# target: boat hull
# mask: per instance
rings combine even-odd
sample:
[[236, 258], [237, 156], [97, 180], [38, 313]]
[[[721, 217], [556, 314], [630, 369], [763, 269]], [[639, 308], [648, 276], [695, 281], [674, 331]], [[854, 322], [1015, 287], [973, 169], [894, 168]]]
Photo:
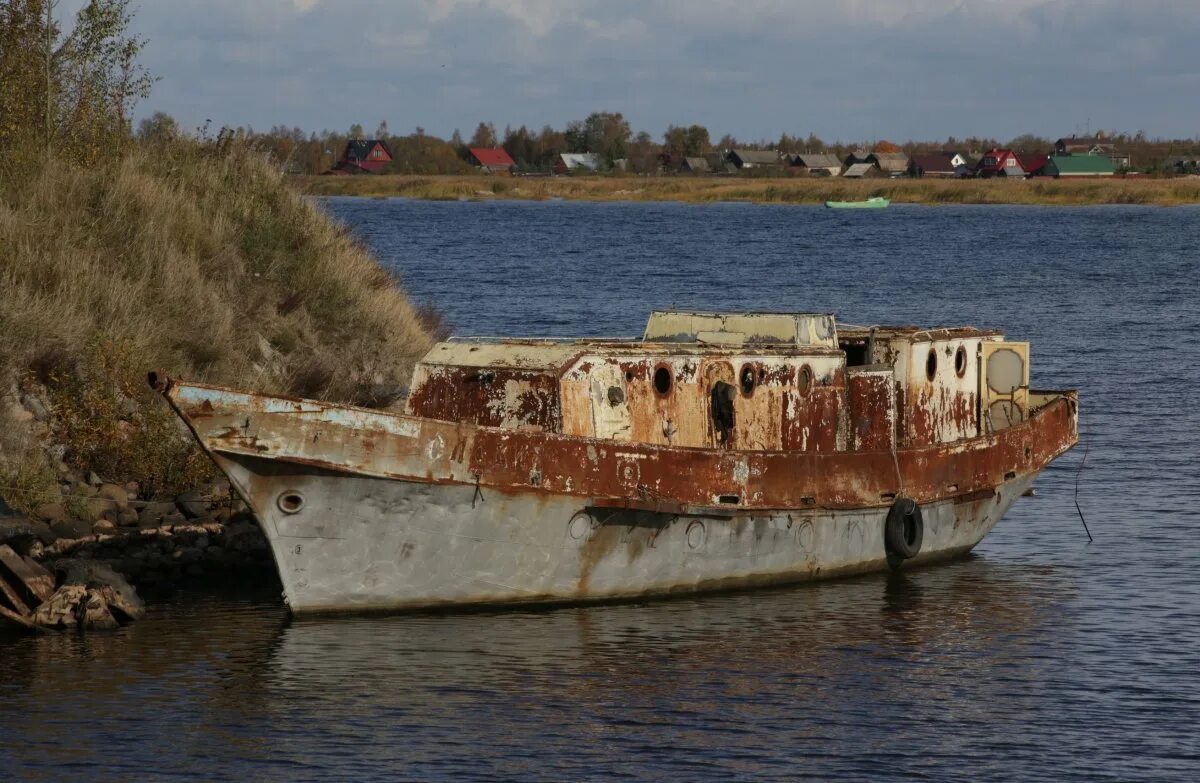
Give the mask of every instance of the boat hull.
[[845, 209], [879, 209], [888, 207], [891, 200], [883, 198], [874, 198], [862, 201], [825, 201], [826, 208]]
[[[302, 497], [299, 509], [262, 504], [254, 509], [273, 550], [289, 608], [296, 613], [386, 611], [457, 605], [584, 602], [795, 583], [882, 570], [902, 565], [887, 555], [883, 537], [887, 506], [857, 509], [756, 510], [692, 513], [609, 507], [576, 497], [529, 491], [505, 492], [469, 485], [403, 480], [349, 474], [244, 455], [214, 455], [244, 498]], [[996, 488], [923, 504], [924, 538], [919, 555], [902, 563], [905, 569], [969, 553], [1035, 479], [1036, 472], [1006, 480]]]

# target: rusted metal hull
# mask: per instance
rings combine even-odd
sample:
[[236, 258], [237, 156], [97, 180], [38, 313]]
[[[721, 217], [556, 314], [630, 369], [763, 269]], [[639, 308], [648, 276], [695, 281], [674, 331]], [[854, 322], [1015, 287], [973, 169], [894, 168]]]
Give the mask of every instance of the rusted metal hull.
[[787, 583], [887, 569], [883, 521], [895, 496], [914, 498], [924, 509], [925, 537], [919, 554], [903, 567], [947, 559], [967, 552], [980, 541], [1047, 463], [1076, 443], [1077, 409], [1074, 393], [1038, 393], [1039, 408], [1028, 420], [995, 434], [952, 443], [893, 450], [812, 452], [732, 451], [617, 442], [392, 414], [193, 384], [166, 383], [165, 393], [177, 411], [256, 513], [273, 549], [290, 608], [296, 612], [389, 610], [447, 605], [601, 600]]
[[[604, 600], [784, 584], [888, 569], [883, 534], [887, 508], [686, 514], [594, 506], [567, 496], [526, 492], [506, 493], [456, 485], [354, 476], [240, 456], [218, 456], [218, 463], [249, 497], [272, 497], [295, 491], [308, 499], [300, 512], [287, 515], [271, 504], [255, 507], [274, 553], [290, 609], [297, 613], [399, 610], [450, 605]], [[921, 553], [904, 567], [953, 558], [974, 548], [1032, 481], [1033, 474], [1003, 482], [995, 491], [924, 505], [925, 535]]]

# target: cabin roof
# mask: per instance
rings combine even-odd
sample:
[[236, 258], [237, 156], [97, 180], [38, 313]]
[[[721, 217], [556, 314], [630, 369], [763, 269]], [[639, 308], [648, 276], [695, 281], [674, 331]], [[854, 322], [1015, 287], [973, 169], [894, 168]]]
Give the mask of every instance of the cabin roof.
[[877, 326], [853, 325], [841, 323], [837, 324], [839, 339], [844, 342], [855, 342], [867, 339], [873, 329], [877, 338], [909, 337], [918, 340], [934, 340], [958, 338], [1002, 336], [1002, 331], [993, 329], [981, 329], [971, 326], [941, 327], [929, 328], [907, 325]]
[[837, 346], [835, 317], [831, 314], [754, 312], [732, 313], [690, 311], [653, 311], [649, 318], [642, 339], [647, 342], [673, 342], [738, 345], [781, 344], [802, 346], [815, 345]]

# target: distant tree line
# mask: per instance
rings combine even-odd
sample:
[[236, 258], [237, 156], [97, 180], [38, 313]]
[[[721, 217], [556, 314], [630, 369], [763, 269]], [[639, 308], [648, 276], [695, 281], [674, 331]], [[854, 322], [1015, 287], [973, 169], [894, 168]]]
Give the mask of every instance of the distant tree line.
[[[593, 112], [583, 119], [570, 122], [561, 130], [545, 124], [540, 130], [523, 125], [498, 131], [492, 122], [480, 122], [467, 139], [456, 128], [447, 140], [430, 134], [422, 126], [407, 134], [394, 134], [384, 120], [369, 134], [362, 124], [354, 124], [346, 131], [306, 131], [297, 127], [276, 126], [262, 132], [244, 126], [223, 131], [236, 139], [253, 142], [271, 153], [290, 174], [318, 174], [329, 170], [342, 154], [349, 139], [377, 138], [386, 141], [394, 157], [387, 173], [429, 175], [470, 173], [469, 148], [502, 148], [514, 159], [520, 172], [549, 173], [560, 153], [595, 153], [605, 169], [619, 168], [630, 173], [656, 173], [686, 157], [695, 157], [736, 148], [775, 151], [792, 154], [804, 152], [834, 154], [841, 159], [858, 150], [916, 153], [950, 150], [976, 156], [997, 146], [1025, 152], [1049, 152], [1054, 140], [1028, 133], [1006, 141], [989, 137], [949, 137], [942, 141], [908, 141], [898, 144], [883, 140], [841, 141], [828, 142], [811, 133], [806, 135], [782, 133], [777, 140], [740, 140], [727, 133], [714, 142], [707, 127], [697, 124], [669, 126], [657, 140], [647, 131], [635, 132], [620, 112]], [[1100, 130], [1097, 134], [1133, 156], [1137, 170], [1152, 172], [1167, 172], [1175, 159], [1200, 156], [1200, 139], [1148, 139], [1144, 133], [1106, 133]], [[202, 136], [211, 132], [208, 126], [185, 132], [171, 116], [158, 112], [140, 121], [135, 136], [145, 143], [155, 143], [182, 133]]]

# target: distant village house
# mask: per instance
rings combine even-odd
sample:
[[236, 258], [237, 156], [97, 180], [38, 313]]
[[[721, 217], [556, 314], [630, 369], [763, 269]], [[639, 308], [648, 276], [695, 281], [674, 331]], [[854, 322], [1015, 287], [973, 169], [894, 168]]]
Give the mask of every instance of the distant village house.
[[485, 173], [510, 173], [515, 169], [516, 165], [510, 155], [502, 148], [469, 148], [468, 153], [468, 162]]
[[849, 178], [854, 179], [868, 177], [876, 177], [881, 176], [879, 169], [872, 163], [861, 162], [859, 163], [853, 163], [848, 165], [842, 175], [845, 178]]
[[1059, 156], [1083, 154], [1104, 156], [1110, 160], [1114, 168], [1129, 169], [1131, 161], [1128, 154], [1117, 150], [1114, 143], [1103, 137], [1072, 137], [1059, 138], [1054, 144], [1054, 154]]
[[842, 163], [835, 155], [823, 153], [800, 153], [791, 156], [790, 162], [794, 172], [801, 175], [806, 174], [816, 176], [837, 176], [841, 174]]
[[783, 162], [779, 154], [775, 151], [765, 150], [731, 149], [728, 154], [728, 160], [739, 169], [750, 169], [780, 167]]
[[875, 166], [885, 175], [891, 177], [898, 177], [904, 175], [908, 168], [908, 156], [901, 152], [871, 152], [864, 162], [870, 163]]
[[1114, 176], [1115, 172], [1112, 161], [1108, 156], [1097, 154], [1080, 154], [1060, 155], [1056, 154], [1048, 156], [1042, 172], [1047, 176], [1054, 177], [1109, 177]]
[[595, 153], [563, 153], [558, 156], [553, 165], [554, 174], [583, 173], [595, 173], [601, 169], [601, 161], [599, 156]]
[[1013, 150], [1007, 149], [993, 149], [982, 155], [976, 175], [982, 178], [1001, 177], [1015, 177], [1024, 178], [1026, 173], [1017, 154]]
[[346, 174], [381, 173], [392, 160], [392, 155], [385, 141], [374, 139], [351, 139], [347, 144], [342, 156], [334, 165], [329, 174]]
[[[880, 175], [892, 177], [904, 176], [908, 168], [908, 157], [902, 152], [880, 152], [876, 151], [868, 152], [859, 150], [850, 153], [844, 160], [847, 169], [843, 176], [865, 176]], [[864, 170], [855, 167], [866, 165], [875, 170], [873, 174], [857, 173]]]
[[910, 157], [907, 170], [909, 175], [913, 177], [965, 177], [974, 175], [974, 162], [969, 159], [961, 153], [949, 151], [942, 151], [933, 153], [915, 154]]

